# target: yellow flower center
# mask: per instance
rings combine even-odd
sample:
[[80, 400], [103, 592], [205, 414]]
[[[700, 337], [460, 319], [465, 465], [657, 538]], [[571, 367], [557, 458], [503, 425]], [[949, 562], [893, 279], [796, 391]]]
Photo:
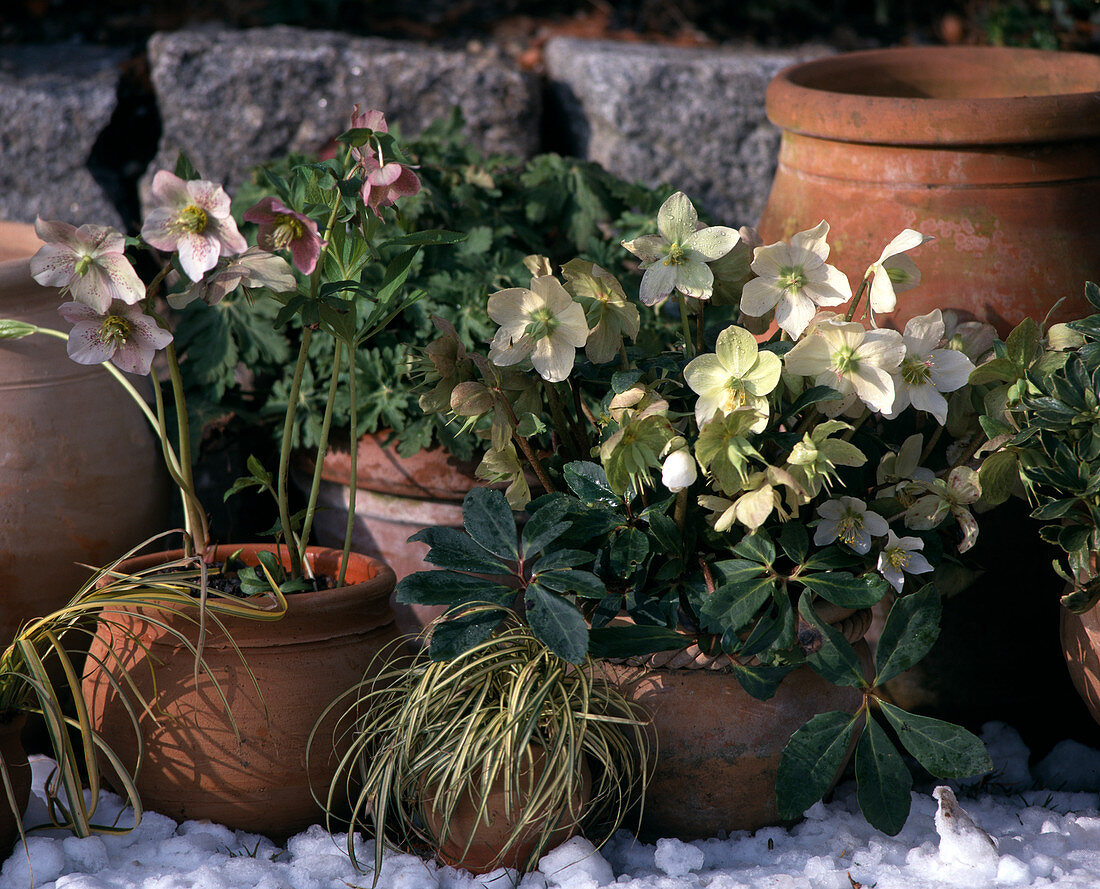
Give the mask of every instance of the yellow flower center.
[[789, 293], [797, 293], [807, 284], [807, 278], [802, 267], [796, 266], [785, 266], [780, 269], [778, 280], [779, 285]]
[[664, 265], [677, 265], [686, 263], [688, 259], [687, 255], [683, 248], [678, 244], [675, 243], [669, 246], [669, 252], [664, 261]]
[[183, 209], [180, 213], [177, 220], [177, 224], [179, 228], [186, 232], [194, 234], [201, 234], [206, 230], [208, 223], [208, 216], [205, 210], [195, 204], [191, 204]]
[[126, 318], [116, 315], [106, 315], [102, 321], [100, 333], [103, 340], [114, 344], [116, 348], [121, 347], [129, 339], [131, 331], [130, 323]]
[[911, 385], [926, 385], [929, 381], [933, 364], [930, 358], [919, 358], [908, 356], [903, 360], [901, 367], [901, 375], [904, 381]]
[[838, 539], [850, 546], [852, 546], [861, 538], [865, 523], [863, 515], [859, 512], [848, 508], [838, 521], [837, 532]]
[[721, 403], [721, 408], [725, 414], [741, 409], [746, 404], [748, 396], [742, 381], [736, 378], [730, 378], [727, 382], [722, 394]]
[[893, 547], [884, 551], [885, 558], [890, 567], [897, 569], [903, 569], [907, 567], [911, 558], [910, 553], [900, 547]]
[[275, 249], [281, 249], [302, 238], [305, 230], [302, 222], [295, 217], [287, 214], [277, 214], [271, 239]]
[[92, 257], [85, 255], [80, 258], [77, 262], [74, 270], [76, 274], [82, 277], [86, 275], [93, 263]]

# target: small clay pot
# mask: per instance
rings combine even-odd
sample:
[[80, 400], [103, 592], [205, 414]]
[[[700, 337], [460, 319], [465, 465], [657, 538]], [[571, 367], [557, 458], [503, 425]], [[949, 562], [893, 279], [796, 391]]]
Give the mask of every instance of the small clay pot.
[[[398, 634], [388, 602], [394, 583], [393, 571], [378, 561], [352, 553], [345, 587], [317, 592], [290, 594], [287, 616], [275, 622], [223, 617], [233, 641], [209, 622], [202, 654], [227, 699], [231, 721], [208, 675], [200, 674], [196, 685], [194, 656], [175, 638], [139, 613], [118, 609], [105, 610], [90, 652], [83, 688], [92, 723], [128, 767], [135, 764], [138, 750], [125, 705], [103, 671], [90, 665], [118, 658], [144, 696], [152, 701], [152, 712], [139, 715], [145, 757], [136, 783], [144, 806], [176, 819], [208, 819], [234, 828], [282, 839], [320, 821], [323, 812], [310, 791], [325, 794], [344, 748], [332, 738], [336, 716], [319, 728], [307, 768], [305, 745], [324, 708], [344, 691], [386, 665], [375, 656], [384, 651], [396, 657]], [[306, 551], [316, 574], [337, 576], [341, 551], [312, 546]], [[217, 546], [213, 558], [220, 562], [239, 549], [245, 564], [257, 565], [257, 553], [271, 545]], [[138, 557], [119, 566], [131, 571], [181, 557], [178, 552]], [[197, 628], [185, 619], [150, 613], [156, 620], [165, 620], [195, 641]], [[109, 621], [136, 635], [137, 640], [107, 625]]]
[[19, 837], [19, 822], [26, 809], [31, 787], [31, 771], [21, 740], [22, 731], [26, 721], [24, 713], [11, 714], [0, 714], [0, 758], [6, 767], [12, 788], [18, 815], [12, 811], [3, 781], [0, 776], [0, 862], [6, 859]]
[[[537, 784], [546, 769], [546, 754], [544, 748], [532, 746], [531, 768], [522, 767], [519, 782], [519, 800], [513, 793], [511, 801], [513, 809], [509, 813], [504, 778], [499, 776], [488, 792], [486, 819], [478, 819], [478, 809], [483, 795], [480, 788], [472, 788], [456, 808], [450, 821], [448, 834], [435, 851], [440, 862], [475, 873], [487, 873], [504, 866], [524, 871], [529, 867], [545, 819], [555, 816], [552, 812], [539, 813], [508, 850], [503, 849], [527, 807], [524, 799]], [[576, 833], [575, 821], [588, 803], [591, 795], [591, 774], [585, 763], [579, 792], [573, 796], [572, 809], [556, 813], [556, 825], [543, 851], [548, 851], [562, 844]], [[442, 818], [432, 807], [433, 792], [430, 786], [426, 791], [421, 813], [430, 835], [438, 839], [442, 833]]]

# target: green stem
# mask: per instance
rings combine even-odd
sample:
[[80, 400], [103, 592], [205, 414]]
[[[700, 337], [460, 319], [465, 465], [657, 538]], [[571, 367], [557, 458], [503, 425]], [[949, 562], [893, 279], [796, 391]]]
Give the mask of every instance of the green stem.
[[290, 459], [292, 448], [295, 417], [312, 331], [307, 327], [302, 330], [301, 343], [290, 390], [284, 423], [277, 484], [277, 498], [283, 535], [288, 547], [291, 577], [296, 579], [301, 576], [301, 563], [297, 547], [291, 544], [293, 536], [288, 498], [288, 482]]
[[[349, 396], [350, 400], [349, 411], [350, 432], [349, 441], [349, 455], [350, 461], [349, 476], [348, 514], [345, 530], [343, 550], [337, 582], [338, 587], [344, 586], [347, 566], [350, 557], [351, 543], [356, 515], [355, 510], [357, 491], [357, 449], [358, 445], [357, 424], [357, 394], [356, 371], [354, 359], [354, 352], [349, 346]], [[341, 347], [337, 342], [337, 350]]]
[[852, 300], [848, 310], [845, 316], [845, 321], [849, 322], [853, 320], [862, 297], [867, 290], [869, 285], [869, 279], [865, 276], [859, 287], [855, 296]]
[[[166, 456], [166, 463], [170, 475], [180, 495], [184, 512], [186, 533], [183, 543], [185, 555], [189, 556], [193, 554], [194, 534], [194, 510], [189, 492], [178, 463], [173, 464]], [[152, 379], [154, 391], [157, 423], [157, 434], [164, 447], [171, 448], [163, 397], [159, 381]]]
[[526, 439], [517, 433], [518, 420], [508, 399], [498, 392], [498, 402], [504, 409], [508, 416], [511, 427], [512, 438], [534, 471], [546, 493], [554, 493], [556, 489], [549, 477], [541, 461]]
[[691, 360], [695, 354], [694, 344], [691, 332], [690, 322], [687, 310], [687, 297], [681, 294], [677, 293], [677, 299], [679, 304], [683, 336], [684, 340], [684, 354], [686, 360]]
[[332, 373], [327, 401], [316, 451], [315, 464], [306, 512], [301, 533], [299, 551], [300, 557], [304, 562], [317, 501], [323, 468], [323, 459], [326, 452], [337, 390], [343, 349], [342, 345], [338, 340], [335, 344]]
[[198, 501], [194, 484], [188, 411], [178, 359], [173, 343], [169, 343], [165, 350], [168, 362], [176, 413], [178, 439], [180, 475], [189, 499], [192, 517], [195, 526], [187, 528], [193, 537], [197, 530], [199, 536], [195, 541], [196, 550], [201, 554], [205, 552], [209, 542], [209, 530], [205, 513]]

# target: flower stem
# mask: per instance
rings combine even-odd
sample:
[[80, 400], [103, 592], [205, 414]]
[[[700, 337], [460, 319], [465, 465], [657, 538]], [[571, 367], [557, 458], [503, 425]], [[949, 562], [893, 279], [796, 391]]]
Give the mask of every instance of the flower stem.
[[855, 316], [857, 309], [862, 297], [868, 288], [868, 278], [864, 277], [853, 299], [845, 316], [845, 322], [851, 322]]
[[552, 483], [541, 461], [535, 453], [526, 439], [517, 433], [518, 420], [511, 405], [505, 396], [501, 395], [499, 401], [507, 413], [511, 427], [512, 437], [534, 471], [546, 493], [553, 493], [557, 490]]
[[680, 310], [682, 329], [684, 341], [684, 355], [686, 360], [692, 359], [695, 354], [694, 343], [691, 332], [690, 322], [687, 310], [687, 297], [677, 292], [677, 298]]
[[333, 360], [333, 367], [328, 396], [316, 451], [315, 463], [306, 512], [300, 537], [299, 556], [304, 561], [319, 492], [324, 456], [327, 450], [328, 441], [338, 384], [343, 348], [338, 340], [335, 344]]
[[302, 379], [312, 333], [310, 328], [304, 327], [302, 331], [301, 344], [289, 395], [287, 410], [284, 420], [283, 436], [280, 454], [277, 484], [277, 498], [284, 540], [287, 542], [291, 577], [296, 579], [301, 576], [301, 562], [297, 548], [292, 543], [291, 518], [287, 493], [290, 458], [293, 441], [294, 423], [297, 405], [300, 395]]
[[185, 503], [188, 515], [188, 532], [194, 537], [198, 534], [195, 544], [196, 550], [199, 554], [204, 554], [209, 544], [209, 530], [205, 514], [197, 498], [194, 482], [190, 438], [190, 431], [188, 411], [178, 359], [173, 343], [169, 343], [164, 351], [167, 357], [175, 407], [178, 438], [180, 476], [183, 482], [182, 489], [185, 493]]
[[[351, 541], [354, 527], [357, 490], [357, 450], [358, 444], [357, 421], [357, 395], [356, 370], [353, 350], [349, 345], [349, 371], [348, 375], [349, 395], [349, 420], [350, 424], [349, 449], [350, 453], [348, 511], [341, 562], [337, 583], [338, 588], [344, 586], [347, 566], [350, 557]], [[337, 350], [341, 347], [337, 342]]]

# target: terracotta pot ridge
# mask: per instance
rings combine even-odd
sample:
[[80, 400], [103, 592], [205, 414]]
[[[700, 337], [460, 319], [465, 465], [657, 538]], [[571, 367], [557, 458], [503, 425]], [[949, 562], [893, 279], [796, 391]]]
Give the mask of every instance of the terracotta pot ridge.
[[976, 145], [1068, 141], [1100, 136], [1100, 57], [1089, 54], [1000, 47], [902, 47], [840, 54], [792, 66], [780, 72], [769, 85], [766, 96], [767, 115], [774, 124], [797, 134], [857, 143], [891, 145]]

